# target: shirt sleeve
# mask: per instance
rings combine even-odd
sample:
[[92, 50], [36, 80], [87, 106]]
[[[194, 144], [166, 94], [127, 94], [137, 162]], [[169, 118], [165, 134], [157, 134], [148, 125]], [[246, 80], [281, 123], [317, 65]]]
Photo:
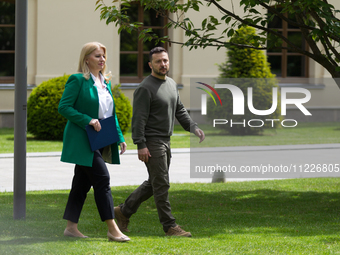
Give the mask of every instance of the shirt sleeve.
[[192, 134], [198, 128], [197, 123], [194, 122], [191, 118], [188, 112], [181, 101], [180, 98], [178, 91], [177, 92], [177, 102], [175, 116], [178, 121], [183, 128], [187, 131], [191, 132]]

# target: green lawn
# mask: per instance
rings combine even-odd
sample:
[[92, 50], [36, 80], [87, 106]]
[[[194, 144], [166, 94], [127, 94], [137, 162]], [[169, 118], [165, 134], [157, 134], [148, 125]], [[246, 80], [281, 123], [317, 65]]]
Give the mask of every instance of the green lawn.
[[[79, 222], [79, 229], [91, 238], [85, 239], [64, 238], [63, 231], [66, 223], [62, 217], [69, 191], [27, 192], [27, 213], [26, 220], [13, 220], [12, 193], [0, 193], [0, 254], [193, 254], [340, 254], [340, 248], [340, 196], [340, 183], [338, 178], [318, 178], [314, 179], [305, 179], [258, 181], [236, 183], [180, 184], [172, 184], [170, 191], [170, 199], [174, 215], [178, 223], [186, 230], [192, 232], [193, 238], [165, 237], [159, 222], [154, 202], [152, 198], [145, 202], [131, 219], [129, 236], [132, 240], [128, 243], [113, 243], [107, 241], [105, 224], [100, 221], [95, 205], [92, 191], [90, 191]], [[112, 187], [115, 204], [121, 203], [135, 187]]]
[[[254, 136], [232, 136], [224, 134], [219, 130], [207, 125], [199, 126], [206, 132], [206, 140], [202, 143], [198, 145], [198, 138], [185, 131], [178, 125], [175, 126], [174, 134], [171, 141], [172, 148], [186, 148], [199, 146], [200, 147], [210, 147], [239, 146], [273, 145], [302, 144], [338, 143], [340, 143], [340, 123], [333, 122], [331, 123], [299, 123], [297, 127], [291, 128], [267, 129], [262, 135]], [[62, 147], [62, 141], [43, 141], [35, 139], [31, 134], [27, 134], [27, 152], [44, 152], [61, 151]], [[14, 135], [14, 129], [4, 129], [0, 129], [0, 153], [13, 153]], [[128, 149], [135, 149], [136, 147], [133, 143], [131, 137], [131, 132], [129, 132], [124, 136], [128, 145]]]
[[291, 128], [285, 128], [281, 127], [277, 129], [266, 129], [262, 135], [246, 136], [231, 136], [224, 133], [222, 131], [211, 126], [203, 126], [202, 129], [204, 129], [206, 134], [206, 139], [202, 144], [198, 144], [194, 136], [192, 136], [191, 143], [191, 147], [214, 147], [237, 146], [256, 146], [279, 145], [315, 144], [340, 143], [340, 123], [335, 122], [331, 123], [299, 123], [297, 127]]
[[[340, 178], [312, 178], [310, 179], [295, 179], [241, 182], [194, 184], [172, 184], [169, 194], [174, 216], [182, 227], [193, 234], [193, 238], [165, 237], [158, 219], [157, 212], [152, 198], [143, 203], [137, 214], [132, 217], [129, 228], [132, 232], [128, 234], [131, 239], [130, 243], [113, 243], [107, 241], [105, 224], [100, 221], [93, 197], [93, 190], [89, 192], [80, 220], [79, 229], [91, 238], [85, 239], [76, 239], [64, 237], [63, 232], [66, 223], [62, 218], [69, 191], [45, 191], [27, 192], [26, 201], [26, 220], [13, 220], [13, 192], [0, 192], [0, 254], [211, 254], [340, 254]], [[340, 124], [336, 123], [302, 124], [295, 128], [286, 129], [282, 128], [275, 131], [268, 130], [261, 136], [236, 137], [223, 135], [218, 131], [212, 130], [207, 126], [201, 127], [206, 131], [207, 139], [204, 146], [216, 145], [229, 146], [296, 144], [340, 143]], [[27, 147], [28, 152], [61, 151], [62, 142], [38, 141], [28, 134]], [[0, 153], [13, 153], [13, 129], [0, 129]], [[190, 147], [190, 136], [177, 125], [172, 140], [172, 148]], [[111, 187], [115, 204], [121, 203], [134, 190], [136, 186], [126, 186], [122, 187]], [[133, 146], [130, 133], [125, 136], [128, 144]], [[197, 144], [197, 138], [193, 141]]]

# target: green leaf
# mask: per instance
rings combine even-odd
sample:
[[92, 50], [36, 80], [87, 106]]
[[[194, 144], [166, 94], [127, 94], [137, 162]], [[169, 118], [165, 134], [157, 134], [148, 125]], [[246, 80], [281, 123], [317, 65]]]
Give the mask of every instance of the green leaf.
[[207, 22], [207, 18], [203, 20], [202, 23], [202, 30], [204, 30], [206, 26]]
[[207, 23], [207, 30], [216, 30], [216, 27], [213, 25], [209, 23], [208, 25]]
[[225, 21], [226, 24], [230, 24], [228, 23], [233, 19], [229, 16]]
[[228, 37], [232, 37], [233, 36], [235, 31], [233, 30], [235, 29], [230, 29], [227, 34]]
[[194, 10], [199, 12], [199, 6], [197, 4], [193, 4], [192, 7]]
[[103, 5], [101, 4], [99, 5], [95, 8], [95, 12], [96, 11]]
[[209, 16], [211, 21], [212, 22], [216, 25], [219, 24], [218, 20], [213, 16]]
[[262, 14], [256, 10], [257, 9], [252, 8], [248, 11], [251, 13], [258, 14]]

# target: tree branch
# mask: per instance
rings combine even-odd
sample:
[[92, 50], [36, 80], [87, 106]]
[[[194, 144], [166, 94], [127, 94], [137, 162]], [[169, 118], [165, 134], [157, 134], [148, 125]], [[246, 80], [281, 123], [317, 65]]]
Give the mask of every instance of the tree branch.
[[225, 9], [214, 0], [204, 0], [213, 3], [216, 7], [240, 22], [243, 24], [253, 27], [266, 32], [274, 35], [281, 39], [289, 45], [297, 52], [310, 57], [313, 55], [309, 52], [304, 50], [302, 50], [292, 43], [285, 37], [282, 34], [275, 31], [271, 29], [269, 29], [265, 27], [252, 24], [242, 19], [230, 12]]
[[318, 24], [320, 28], [320, 31], [326, 36], [338, 42], [340, 42], [340, 37], [333, 34], [326, 34], [325, 27], [328, 25], [317, 15], [318, 14], [314, 12], [316, 11], [311, 10], [310, 13], [314, 19]]
[[[323, 66], [331, 73], [334, 68], [335, 67], [331, 64], [330, 59], [326, 58], [322, 53], [318, 47], [316, 43], [310, 35], [310, 31], [308, 29], [302, 28], [301, 27], [301, 31], [303, 35], [309, 46], [314, 54], [311, 54], [310, 58], [311, 58]], [[302, 19], [302, 17], [298, 15], [296, 15], [296, 19], [298, 20]]]
[[293, 26], [300, 27], [300, 28], [304, 28], [312, 30], [317, 29], [316, 27], [312, 27], [305, 24], [303, 21], [298, 23], [293, 21], [285, 16], [275, 8], [269, 6], [262, 2], [259, 3], [259, 4], [268, 10], [273, 13], [280, 18], [285, 21], [289, 24]]

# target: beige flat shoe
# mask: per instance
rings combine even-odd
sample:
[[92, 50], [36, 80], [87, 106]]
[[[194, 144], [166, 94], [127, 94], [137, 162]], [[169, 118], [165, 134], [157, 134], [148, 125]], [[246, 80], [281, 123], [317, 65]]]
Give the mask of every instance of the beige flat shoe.
[[71, 237], [86, 238], [88, 238], [88, 236], [83, 236], [85, 235], [81, 236], [78, 236], [72, 233], [66, 229], [65, 228], [64, 235], [64, 236]]
[[120, 237], [115, 237], [109, 232], [108, 231], [107, 236], [109, 240], [109, 241], [124, 242], [130, 241], [130, 238], [125, 235], [124, 235]]

